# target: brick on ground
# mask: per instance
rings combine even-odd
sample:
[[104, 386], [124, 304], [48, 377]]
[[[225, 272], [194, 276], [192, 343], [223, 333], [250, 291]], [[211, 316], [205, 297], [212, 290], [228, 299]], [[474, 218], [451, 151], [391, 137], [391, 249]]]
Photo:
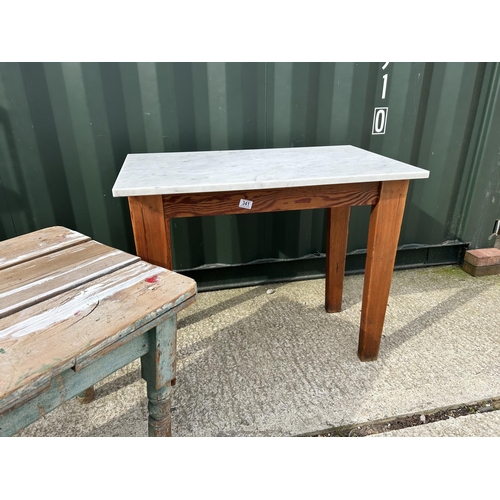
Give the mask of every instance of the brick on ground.
[[484, 249], [479, 249], [467, 251], [464, 258], [464, 262], [462, 267], [464, 271], [473, 276], [480, 276], [500, 274], [500, 249], [496, 248], [488, 248]]

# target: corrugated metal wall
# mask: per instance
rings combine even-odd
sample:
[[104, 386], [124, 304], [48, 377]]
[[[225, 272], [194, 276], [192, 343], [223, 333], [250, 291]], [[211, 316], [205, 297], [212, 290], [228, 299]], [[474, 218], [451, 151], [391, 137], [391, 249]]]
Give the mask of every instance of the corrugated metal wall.
[[[126, 153], [352, 144], [432, 171], [430, 179], [411, 182], [400, 245], [438, 245], [454, 240], [471, 241], [473, 246], [488, 246], [487, 233], [500, 212], [499, 142], [500, 132], [500, 80], [498, 63], [399, 63], [392, 63], [383, 71], [380, 63], [0, 63], [0, 239], [56, 224], [65, 225], [123, 250], [134, 251], [126, 200], [112, 198], [111, 189]], [[284, 213], [185, 219], [173, 221], [174, 268], [185, 269], [213, 263], [239, 264], [260, 259], [288, 259], [325, 251], [323, 210]], [[369, 208], [353, 209], [348, 251], [362, 250], [366, 245]], [[372, 135], [373, 109], [385, 105], [389, 110], [386, 135]], [[387, 74], [387, 99], [381, 100], [383, 75]]]

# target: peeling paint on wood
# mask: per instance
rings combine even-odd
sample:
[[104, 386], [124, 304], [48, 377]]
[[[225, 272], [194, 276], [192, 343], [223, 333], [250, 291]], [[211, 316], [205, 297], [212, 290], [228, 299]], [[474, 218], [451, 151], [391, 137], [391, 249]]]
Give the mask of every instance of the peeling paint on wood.
[[76, 248], [65, 249], [55, 254], [41, 257], [35, 260], [35, 265], [30, 262], [14, 266], [0, 271], [0, 318], [70, 289], [138, 261], [138, 257], [101, 245], [95, 245], [93, 241], [83, 244]]
[[[146, 279], [152, 275], [158, 274], [162, 269], [156, 267], [152, 269], [143, 263], [140, 268], [141, 273], [137, 275], [137, 269], [128, 269], [121, 273], [112, 276], [107, 282], [90, 285], [81, 290], [75, 295], [62, 304], [45, 311], [35, 316], [26, 318], [25, 320], [3, 329], [0, 329], [0, 339], [11, 336], [16, 338], [45, 329], [68, 318], [73, 315], [75, 316], [84, 311], [89, 314], [96, 308], [100, 301], [132, 286]], [[143, 271], [144, 267], [148, 270]]]

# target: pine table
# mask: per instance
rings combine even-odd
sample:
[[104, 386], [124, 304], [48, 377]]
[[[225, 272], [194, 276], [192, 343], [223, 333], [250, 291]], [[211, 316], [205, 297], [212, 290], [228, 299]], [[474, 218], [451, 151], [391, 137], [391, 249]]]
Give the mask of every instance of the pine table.
[[341, 308], [350, 210], [352, 206], [371, 205], [358, 352], [361, 361], [377, 360], [409, 181], [429, 177], [429, 171], [352, 146], [322, 146], [316, 147], [165, 153], [128, 154], [113, 187], [113, 197], [128, 197], [137, 255], [146, 261], [172, 269], [172, 255], [170, 229], [170, 219], [178, 217], [208, 216], [325, 208], [327, 212], [327, 229], [325, 307], [327, 312], [339, 312]]

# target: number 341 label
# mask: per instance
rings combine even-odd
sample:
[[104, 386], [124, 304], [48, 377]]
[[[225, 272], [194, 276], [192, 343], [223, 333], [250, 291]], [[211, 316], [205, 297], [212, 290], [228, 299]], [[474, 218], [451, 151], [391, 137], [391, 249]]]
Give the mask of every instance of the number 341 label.
[[240, 198], [239, 207], [242, 208], [251, 210], [253, 202], [249, 200], [241, 199]]

